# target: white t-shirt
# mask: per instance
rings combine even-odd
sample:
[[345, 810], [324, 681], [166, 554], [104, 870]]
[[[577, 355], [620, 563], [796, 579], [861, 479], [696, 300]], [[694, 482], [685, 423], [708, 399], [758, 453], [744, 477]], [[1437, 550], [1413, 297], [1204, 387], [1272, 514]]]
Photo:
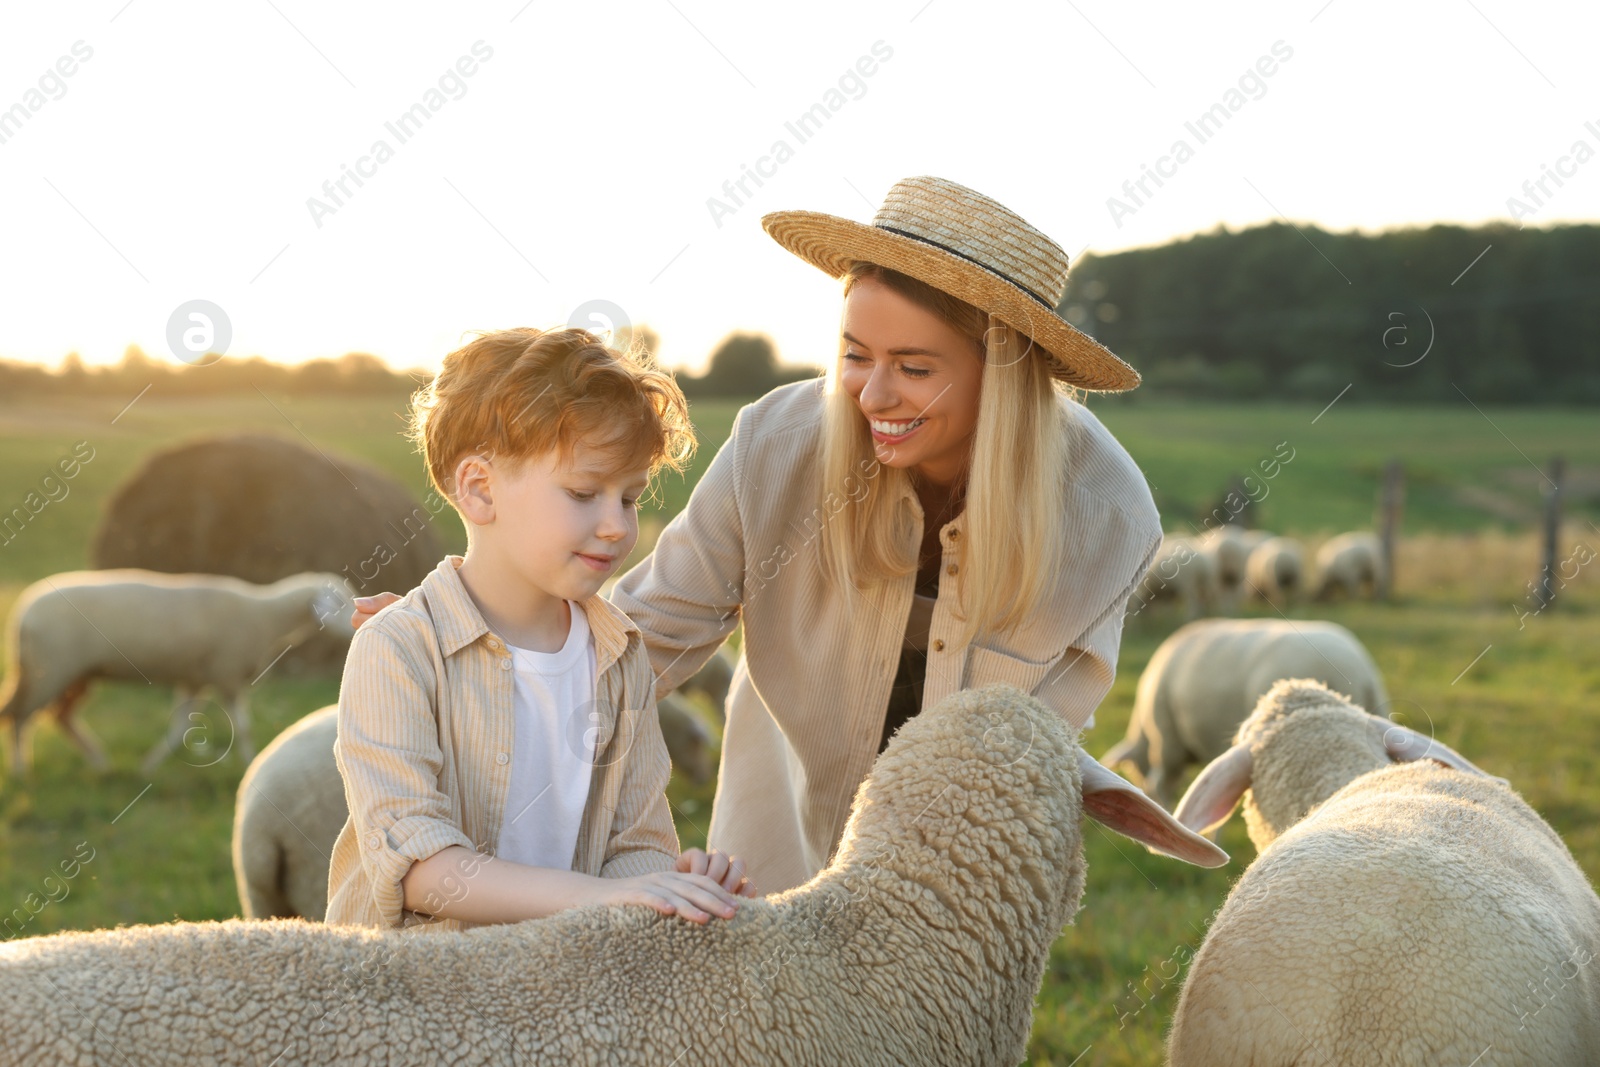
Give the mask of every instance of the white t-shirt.
[[590, 787], [594, 756], [594, 723], [590, 718], [596, 691], [596, 652], [583, 607], [569, 600], [571, 624], [565, 645], [556, 653], [544, 653], [508, 645], [514, 661], [515, 738], [509, 788], [496, 857], [524, 865], [570, 870]]

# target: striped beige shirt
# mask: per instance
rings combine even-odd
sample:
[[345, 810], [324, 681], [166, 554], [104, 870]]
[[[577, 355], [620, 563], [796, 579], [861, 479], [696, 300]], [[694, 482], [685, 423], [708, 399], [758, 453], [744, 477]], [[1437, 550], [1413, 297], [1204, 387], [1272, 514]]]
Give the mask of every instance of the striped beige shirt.
[[[832, 507], [817, 489], [823, 382], [810, 380], [778, 388], [738, 412], [732, 432], [695, 488], [687, 507], [665, 527], [652, 554], [620, 578], [610, 596], [641, 629], [663, 695], [693, 674], [742, 620], [743, 650], [729, 695], [719, 777], [709, 836], [710, 844], [744, 857], [758, 891], [768, 893], [800, 885], [827, 864], [838, 844], [855, 794], [874, 761], [913, 603], [914, 573], [848, 600], [821, 571], [817, 534]], [[932, 609], [922, 711], [958, 690], [1003, 681], [1036, 695], [1076, 726], [1088, 723], [1113, 683], [1127, 601], [1162, 541], [1160, 518], [1141, 470], [1103, 424], [1085, 406], [1062, 395], [1068, 441], [1067, 510], [1059, 519], [1059, 535], [1069, 547], [1068, 564], [1048, 580], [1041, 608], [1020, 627], [987, 644], [959, 645], [953, 611], [957, 582], [942, 581]], [[940, 529], [943, 573], [954, 574], [965, 529], [964, 512]], [[904, 492], [918, 521], [905, 546], [909, 554], [921, 543], [921, 505], [910, 487]]]
[[[413, 864], [455, 844], [491, 855], [495, 852], [509, 788], [515, 733], [512, 653], [486, 623], [456, 573], [462, 557], [450, 555], [412, 591], [359, 628], [348, 651], [340, 691], [336, 756], [350, 812], [331, 856], [326, 922], [455, 931], [475, 925], [405, 910], [401, 879]], [[594, 770], [571, 869], [610, 879], [673, 869], [680, 848], [665, 792], [671, 767], [655, 709], [654, 679], [640, 631], [622, 612], [597, 595], [582, 603], [596, 651], [596, 694], [590, 720], [596, 730]], [[470, 874], [455, 882], [470, 893]], [[571, 741], [584, 752], [585, 737]]]

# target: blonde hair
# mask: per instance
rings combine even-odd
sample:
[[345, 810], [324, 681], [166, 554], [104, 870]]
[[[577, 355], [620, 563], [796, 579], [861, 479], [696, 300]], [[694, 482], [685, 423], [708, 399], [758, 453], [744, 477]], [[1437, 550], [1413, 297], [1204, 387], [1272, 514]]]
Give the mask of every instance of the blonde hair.
[[561, 460], [570, 459], [580, 441], [605, 453], [620, 470], [646, 466], [652, 479], [662, 466], [681, 472], [696, 448], [696, 440], [683, 393], [671, 375], [656, 368], [648, 352], [637, 346], [625, 352], [606, 346], [600, 337], [576, 326], [547, 330], [525, 327], [484, 333], [446, 356], [436, 378], [413, 395], [407, 434], [422, 452], [435, 488], [454, 504], [454, 468], [463, 456], [478, 450], [515, 462], [553, 449]]
[[[955, 544], [959, 565], [956, 593], [961, 645], [1018, 626], [1035, 611], [1066, 557], [1061, 522], [1066, 500], [1066, 440], [1062, 394], [1075, 398], [1076, 389], [1050, 376], [1042, 354], [1034, 352], [1031, 339], [978, 308], [914, 278], [874, 264], [858, 263], [843, 275], [844, 294], [865, 278], [881, 282], [970, 338], [983, 363], [976, 423], [965, 469], [965, 539]], [[827, 375], [818, 502], [822, 517], [819, 548], [826, 572], [849, 595], [917, 570], [919, 545], [908, 555], [904, 547], [914, 539], [915, 512], [900, 496], [913, 482], [910, 470], [887, 467], [877, 460], [866, 419], [839, 381], [840, 360], [836, 358]]]

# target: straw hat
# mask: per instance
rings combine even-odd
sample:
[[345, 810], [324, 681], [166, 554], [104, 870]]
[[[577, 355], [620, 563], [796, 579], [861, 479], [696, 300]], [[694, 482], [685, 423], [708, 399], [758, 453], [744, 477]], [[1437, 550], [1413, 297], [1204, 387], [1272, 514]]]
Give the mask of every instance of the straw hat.
[[1092, 391], [1120, 392], [1135, 388], [1141, 380], [1138, 372], [1099, 343], [1061, 318], [1054, 310], [1065, 295], [1069, 258], [1060, 246], [1003, 205], [971, 189], [938, 177], [918, 176], [895, 183], [870, 224], [817, 212], [784, 210], [763, 216], [763, 228], [782, 246], [837, 279], [856, 261], [870, 262], [914, 277], [988, 312], [1031, 339], [1053, 377]]

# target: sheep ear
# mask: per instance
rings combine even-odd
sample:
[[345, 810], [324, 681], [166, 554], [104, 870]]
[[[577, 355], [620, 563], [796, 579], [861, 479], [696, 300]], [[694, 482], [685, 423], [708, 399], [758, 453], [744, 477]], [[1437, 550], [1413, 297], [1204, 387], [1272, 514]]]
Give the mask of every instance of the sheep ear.
[[1245, 792], [1250, 788], [1253, 775], [1253, 760], [1248, 745], [1236, 744], [1201, 770], [1184, 795], [1175, 812], [1176, 819], [1184, 826], [1200, 832], [1209, 832], [1226, 821]]
[[1445, 744], [1407, 727], [1377, 719], [1377, 724], [1382, 733], [1384, 747], [1390, 758], [1398, 762], [1408, 762], [1426, 758], [1435, 760], [1446, 766], [1459, 770], [1484, 776], [1509, 787], [1509, 780], [1490, 775]]
[[352, 637], [354, 632], [349, 620], [353, 607], [353, 590], [338, 575], [326, 576], [315, 593], [312, 607], [313, 613], [320, 629], [329, 630], [345, 639]]
[[1083, 812], [1107, 827], [1144, 844], [1152, 851], [1203, 867], [1219, 867], [1230, 859], [1225, 851], [1186, 828], [1140, 790], [1118, 775], [1104, 767], [1085, 751], [1079, 749]]

